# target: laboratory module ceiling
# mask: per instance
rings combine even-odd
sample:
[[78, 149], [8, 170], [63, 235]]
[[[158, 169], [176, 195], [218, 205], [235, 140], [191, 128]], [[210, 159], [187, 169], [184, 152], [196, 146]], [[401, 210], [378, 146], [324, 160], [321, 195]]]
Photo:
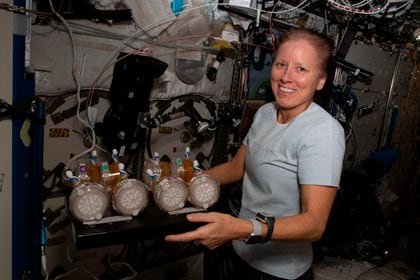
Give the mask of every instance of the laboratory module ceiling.
[[[343, 30], [347, 29], [351, 35], [370, 43], [378, 43], [391, 48], [405, 47], [406, 48], [415, 48], [419, 45], [420, 33], [420, 1], [416, 0], [302, 0], [284, 0], [272, 1], [260, 0], [265, 4], [274, 3], [264, 9], [269, 13], [273, 12], [270, 20], [275, 24], [281, 25], [290, 23], [292, 26], [298, 22], [297, 17], [304, 21], [308, 19], [308, 15], [315, 15], [311, 20], [316, 17], [323, 18], [323, 24], [333, 25], [338, 24]], [[256, 13], [256, 6], [259, 1], [255, 0], [251, 1], [251, 9], [246, 10], [230, 5], [239, 1], [232, 0], [219, 0], [219, 3], [230, 4], [227, 9], [233, 11], [238, 11], [243, 14], [255, 17]], [[260, 16], [264, 19], [264, 13]], [[221, 6], [222, 9], [226, 8]]]
[[[373, 1], [369, 0], [365, 1], [354, 0], [350, 0], [353, 9], [344, 9], [343, 6], [338, 6], [337, 1], [326, 1], [329, 8], [329, 13], [332, 18], [343, 24], [351, 24], [352, 28], [359, 32], [365, 40], [375, 42], [391, 45], [403, 45], [408, 48], [413, 47], [419, 44], [420, 34], [420, 1], [416, 0], [393, 0]], [[365, 2], [365, 5], [360, 4]]]
[[[342, 30], [347, 30], [349, 35], [372, 43], [381, 44], [392, 49], [402, 47], [416, 49], [420, 43], [420, 0], [280, 0], [251, 0], [247, 1], [229, 0], [186, 0], [184, 1], [168, 1], [175, 3], [183, 3], [187, 10], [190, 5], [208, 6], [214, 3], [219, 9], [240, 14], [255, 20], [257, 12], [257, 5], [262, 5], [261, 19], [267, 21], [267, 17], [270, 17], [270, 22], [275, 25], [289, 24], [293, 26], [297, 20], [309, 15], [314, 15], [320, 20], [322, 25], [326, 24], [331, 25], [338, 24]], [[98, 0], [94, 1], [84, 0], [65, 0], [53, 2], [54, 7], [65, 17], [74, 19], [81, 18], [95, 19], [99, 21], [111, 21], [115, 22], [130, 20], [130, 16], [136, 11], [130, 10], [129, 1], [119, 0]], [[38, 11], [46, 12], [51, 11], [48, 0], [37, 0]], [[239, 8], [244, 3], [249, 3], [249, 7]]]

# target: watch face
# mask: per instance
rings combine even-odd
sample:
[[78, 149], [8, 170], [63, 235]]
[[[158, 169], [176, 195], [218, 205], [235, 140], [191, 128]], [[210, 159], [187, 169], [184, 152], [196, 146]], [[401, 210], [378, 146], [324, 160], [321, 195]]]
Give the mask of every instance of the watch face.
[[274, 216], [266, 212], [259, 212], [261, 213], [257, 213], [265, 217], [274, 217]]
[[256, 218], [256, 219], [263, 223], [267, 224], [269, 222], [266, 220], [270, 219], [272, 219], [275, 217], [271, 216], [273, 215], [265, 214], [263, 212], [261, 213], [257, 213]]

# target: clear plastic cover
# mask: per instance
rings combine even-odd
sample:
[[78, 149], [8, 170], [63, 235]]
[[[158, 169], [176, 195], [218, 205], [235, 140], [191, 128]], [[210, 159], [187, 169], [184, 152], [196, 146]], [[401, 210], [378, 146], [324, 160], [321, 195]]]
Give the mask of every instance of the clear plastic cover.
[[108, 207], [110, 202], [109, 195], [103, 186], [99, 184], [91, 182], [87, 182], [80, 185], [73, 190], [70, 196], [69, 205], [70, 210], [75, 218], [83, 222], [85, 222], [102, 219]]
[[183, 208], [188, 200], [188, 187], [181, 178], [174, 177], [167, 177], [160, 180], [154, 189], [154, 197], [155, 201], [160, 208], [165, 211], [168, 212], [174, 211]]
[[190, 181], [189, 188], [189, 200], [195, 207], [202, 208], [206, 209], [212, 206], [218, 201], [220, 194], [220, 186], [219, 182], [209, 175], [205, 174], [198, 174]]
[[162, 169], [160, 165], [158, 160], [154, 159], [147, 158], [144, 162], [143, 168], [143, 172], [142, 177], [143, 177], [143, 181], [146, 185], [148, 190], [149, 190], [153, 189], [154, 185], [155, 185], [157, 180], [161, 177], [162, 173]]
[[118, 212], [123, 215], [132, 216], [136, 216], [143, 211], [148, 204], [149, 200], [149, 194], [147, 190], [145, 185], [140, 181], [136, 179], [125, 179], [118, 183], [112, 196], [113, 208]]

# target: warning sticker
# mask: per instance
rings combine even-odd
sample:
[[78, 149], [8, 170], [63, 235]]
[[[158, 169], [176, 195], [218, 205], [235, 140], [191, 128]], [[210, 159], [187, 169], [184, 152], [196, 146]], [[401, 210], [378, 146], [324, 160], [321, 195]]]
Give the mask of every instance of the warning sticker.
[[49, 133], [49, 137], [53, 138], [60, 137], [69, 137], [69, 129], [67, 128], [50, 128]]
[[171, 134], [173, 132], [173, 128], [168, 126], [160, 126], [159, 129], [159, 133], [162, 134]]

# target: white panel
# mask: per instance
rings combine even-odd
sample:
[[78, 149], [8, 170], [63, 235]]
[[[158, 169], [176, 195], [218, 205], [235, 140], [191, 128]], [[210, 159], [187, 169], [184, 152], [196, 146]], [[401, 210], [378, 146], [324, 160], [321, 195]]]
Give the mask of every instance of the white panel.
[[[54, 94], [75, 89], [76, 85], [72, 75], [72, 65], [73, 61], [71, 41], [68, 33], [64, 31], [57, 31], [48, 26], [34, 25], [32, 29], [32, 54], [31, 69], [35, 74], [35, 94]], [[199, 49], [200, 46], [185, 40], [177, 46], [170, 38], [164, 38], [160, 40], [169, 42], [163, 47], [136, 41], [130, 43], [130, 47], [140, 48], [144, 47], [143, 54], [148, 55], [167, 63], [168, 67], [166, 71], [160, 78], [155, 80], [155, 84], [149, 99], [166, 99], [189, 93], [201, 93], [205, 95], [212, 96], [223, 102], [228, 102], [232, 77], [233, 59], [227, 57], [218, 70], [217, 82], [213, 83], [208, 80], [205, 73], [195, 85], [186, 85], [176, 76], [175, 67], [176, 54], [186, 50], [181, 46], [184, 45]], [[115, 53], [122, 52], [130, 53], [134, 50], [123, 44], [123, 40], [116, 40], [77, 34], [74, 26], [73, 36], [75, 47], [75, 68], [81, 75], [81, 87], [90, 87], [97, 80], [96, 88], [110, 88], [112, 78], [115, 59], [111, 59]], [[133, 32], [130, 26], [122, 25], [107, 26], [107, 31], [116, 34], [120, 34], [121, 38]], [[214, 55], [203, 50], [204, 73], [212, 59]], [[104, 28], [104, 26], [81, 20], [80, 23], [87, 27]], [[104, 70], [104, 66], [109, 60], [111, 65]], [[189, 34], [175, 34], [175, 36], [189, 36]], [[209, 30], [208, 26], [202, 29]], [[202, 34], [204, 39], [207, 34]], [[187, 21], [181, 21], [181, 25]]]
[[[36, 25], [32, 29], [32, 57], [31, 68], [35, 73], [36, 79], [35, 90], [37, 94], [48, 93], [56, 93], [69, 90], [73, 90], [77, 87], [72, 74], [73, 61], [71, 40], [68, 33], [54, 30], [49, 27]], [[99, 76], [99, 83], [95, 86], [98, 88], [109, 88], [111, 82], [113, 66], [102, 74], [101, 71], [106, 63], [112, 56], [113, 51], [117, 49], [121, 43], [113, 40], [108, 40], [97, 37], [96, 38], [74, 34], [75, 52], [75, 67], [77, 72], [81, 77], [80, 81], [82, 87], [90, 87]]]
[[[12, 152], [12, 122], [9, 120], [0, 120], [0, 153], [1, 157], [0, 166], [0, 244], [1, 251], [0, 258], [0, 279], [12, 279], [12, 225], [12, 191], [11, 187], [12, 183]], [[11, 104], [12, 100], [12, 46], [13, 24], [13, 14], [4, 10], [0, 10], [0, 32], [1, 36], [0, 45], [0, 98]], [[6, 1], [0, 1], [5, 4]]]
[[[46, 114], [46, 122], [44, 132], [44, 168], [47, 170], [52, 170], [55, 166], [61, 162], [67, 164], [70, 158], [88, 149], [91, 146], [84, 146], [83, 140], [87, 135], [87, 131], [75, 116], [65, 120], [57, 124], [54, 124], [50, 114]], [[98, 109], [97, 119], [100, 123], [103, 119], [103, 117], [108, 108], [108, 100], [100, 98], [98, 104], [94, 106]], [[77, 99], [75, 94], [67, 98], [66, 99], [66, 103], [56, 109], [53, 113], [54, 114], [61, 112], [77, 105]], [[51, 129], [69, 129], [69, 137], [53, 137], [49, 134]], [[80, 115], [82, 119], [86, 119], [86, 111], [82, 111]], [[99, 159], [109, 158], [109, 155], [102, 155], [100, 151]], [[81, 158], [89, 160], [89, 154]], [[75, 164], [68, 167], [76, 169], [76, 162]]]

